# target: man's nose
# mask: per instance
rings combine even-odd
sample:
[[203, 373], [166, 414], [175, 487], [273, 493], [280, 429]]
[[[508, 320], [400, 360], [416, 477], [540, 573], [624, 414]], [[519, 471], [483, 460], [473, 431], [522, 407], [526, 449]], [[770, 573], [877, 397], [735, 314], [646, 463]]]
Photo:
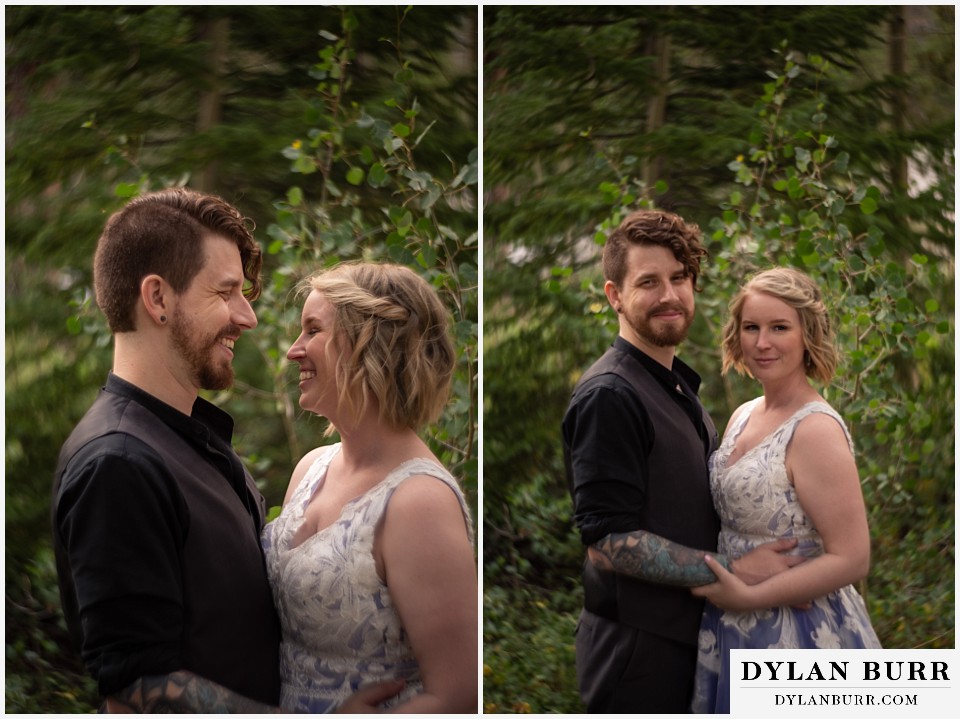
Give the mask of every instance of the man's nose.
[[252, 329], [257, 326], [258, 320], [251, 304], [245, 297], [240, 297], [235, 312], [235, 323], [243, 329]]
[[678, 295], [675, 288], [671, 282], [668, 282], [663, 284], [663, 289], [661, 293], [660, 301], [665, 303], [668, 302], [676, 302], [678, 299]]

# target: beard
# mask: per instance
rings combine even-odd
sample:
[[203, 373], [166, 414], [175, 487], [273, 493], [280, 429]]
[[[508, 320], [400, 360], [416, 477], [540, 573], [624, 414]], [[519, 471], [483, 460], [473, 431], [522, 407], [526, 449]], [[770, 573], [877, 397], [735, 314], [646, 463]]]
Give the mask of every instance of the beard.
[[643, 316], [630, 314], [624, 309], [624, 317], [631, 328], [643, 339], [658, 347], [674, 347], [683, 342], [686, 338], [693, 320], [692, 314], [684, 307], [680, 305], [658, 308], [657, 313], [666, 310], [672, 310], [682, 312], [684, 319], [680, 324], [673, 323], [658, 328], [654, 326], [651, 321], [655, 313], [650, 312]]
[[217, 363], [212, 356], [221, 337], [240, 334], [236, 327], [228, 327], [215, 334], [209, 335], [202, 335], [194, 324], [183, 312], [176, 308], [171, 316], [171, 334], [173, 343], [190, 370], [192, 376], [198, 387], [209, 390], [223, 390], [232, 386], [234, 379], [234, 372], [231, 361], [227, 360]]

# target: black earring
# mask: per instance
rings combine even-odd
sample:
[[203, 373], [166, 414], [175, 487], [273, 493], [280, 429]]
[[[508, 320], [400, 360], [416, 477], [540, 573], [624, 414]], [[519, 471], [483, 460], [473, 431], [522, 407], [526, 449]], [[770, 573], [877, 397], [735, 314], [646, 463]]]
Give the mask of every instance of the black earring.
[[167, 319], [165, 315], [161, 315], [160, 317], [160, 321], [161, 323], [165, 323]]

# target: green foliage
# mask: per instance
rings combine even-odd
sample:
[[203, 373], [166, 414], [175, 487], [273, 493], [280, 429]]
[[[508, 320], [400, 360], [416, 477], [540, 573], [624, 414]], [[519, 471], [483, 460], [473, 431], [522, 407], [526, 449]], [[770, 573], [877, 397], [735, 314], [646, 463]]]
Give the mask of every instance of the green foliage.
[[495, 586], [484, 593], [484, 713], [555, 713], [582, 714], [584, 709], [576, 689], [574, 634], [583, 594], [572, 581], [567, 592], [545, 593], [534, 588], [511, 591]]
[[[635, 22], [627, 8], [615, 19], [602, 8], [574, 17], [565, 9], [497, 8], [488, 31], [491, 64], [502, 79], [489, 89], [485, 180], [496, 188], [485, 211], [484, 494], [485, 550], [485, 702], [499, 711], [576, 711], [576, 688], [559, 691], [552, 702], [527, 684], [569, 649], [582, 550], [574, 531], [561, 458], [559, 423], [578, 375], [601, 353], [616, 331], [616, 319], [603, 298], [597, 248], [626, 213], [643, 205], [670, 208], [700, 224], [710, 251], [697, 300], [697, 318], [679, 354], [705, 378], [700, 395], [720, 428], [738, 405], [761, 390], [750, 378], [720, 375], [718, 340], [729, 299], [750, 273], [774, 265], [796, 266], [817, 278], [833, 311], [844, 360], [825, 396], [845, 417], [854, 435], [873, 542], [872, 572], [861, 588], [882, 643], [889, 647], [951, 647], [954, 641], [954, 379], [953, 174], [951, 133], [919, 129], [919, 112], [910, 131], [899, 135], [890, 129], [887, 99], [898, 78], [865, 79], [855, 68], [868, 57], [878, 63], [886, 52], [874, 8], [866, 9], [860, 23], [878, 32], [816, 48], [803, 18], [787, 33], [787, 17], [768, 7], [757, 17], [758, 37], [770, 32], [764, 21], [779, 16], [781, 36], [792, 39], [777, 52], [739, 44], [727, 61], [713, 56], [725, 41], [714, 36], [731, 8], [700, 8], [689, 12], [714, 16], [693, 35], [669, 32], [692, 27], [663, 8], [643, 9], [650, 21], [644, 32], [617, 34], [617, 24]], [[661, 129], [645, 134], [641, 118], [651, 98], [651, 50], [637, 51], [634, 44], [661, 31], [683, 47], [670, 54], [671, 109]], [[924, 186], [901, 187], [890, 181], [886, 168], [893, 145], [905, 153]], [[515, 42], [512, 21], [538, 26], [558, 64], [534, 41]], [[936, 115], [941, 85], [923, 80], [919, 84], [937, 91], [913, 99]], [[519, 92], [532, 119], [501, 122]], [[632, 63], [636, 84], [607, 64], [619, 53]], [[648, 169], [668, 137], [669, 158], [653, 176]], [[536, 83], [550, 77], [549, 98], [541, 104]], [[804, 8], [813, 15], [845, 12], [838, 8]], [[621, 119], [611, 108], [631, 108]], [[700, 83], [724, 89], [722, 97]]]
[[[953, 566], [954, 446], [954, 333], [952, 257], [924, 238], [924, 225], [915, 226], [917, 251], [910, 251], [884, 234], [885, 195], [854, 169], [836, 139], [823, 129], [829, 125], [824, 98], [812, 97], [815, 112], [806, 123], [788, 121], [783, 111], [795, 101], [790, 82], [801, 72], [827, 73], [828, 65], [815, 56], [802, 66], [787, 52], [783, 70], [767, 87], [758, 112], [759, 132], [746, 155], [729, 163], [743, 189], [732, 192], [724, 212], [710, 224], [714, 253], [704, 282], [729, 297], [751, 271], [773, 265], [794, 265], [816, 278], [833, 313], [843, 361], [825, 396], [845, 418], [853, 434], [874, 544], [872, 573], [863, 588], [880, 641], [887, 647], [953, 646], [953, 575], [943, 569]], [[952, 205], [943, 202], [936, 212], [952, 214]]]
[[[50, 547], [49, 503], [52, 475], [60, 445], [93, 399], [111, 364], [111, 338], [92, 302], [90, 268], [95, 242], [107, 215], [137, 193], [172, 184], [220, 193], [255, 221], [265, 256], [266, 291], [256, 306], [260, 326], [237, 343], [235, 388], [206, 396], [236, 417], [235, 444], [271, 505], [280, 504], [294, 462], [322, 440], [323, 421], [298, 409], [295, 373], [284, 355], [299, 331], [300, 301], [292, 291], [299, 278], [322, 266], [346, 259], [394, 260], [409, 264], [435, 285], [451, 311], [459, 362], [449, 408], [425, 439], [460, 480], [476, 510], [478, 450], [477, 411], [478, 319], [476, 70], [475, 7], [310, 6], [178, 7], [22, 7], [7, 9], [8, 123], [6, 245], [6, 552], [7, 603], [6, 710], [13, 712], [84, 712], [97, 705], [96, 691], [71, 647], [60, 614]], [[220, 82], [220, 120], [198, 131], [197, 98], [216, 84]], [[215, 53], [210, 28], [229, 17], [228, 42]]]
[[275, 204], [276, 219], [267, 229], [268, 280], [261, 302], [261, 325], [254, 338], [268, 375], [272, 403], [279, 408], [295, 459], [301, 452], [301, 442], [293, 429], [291, 379], [293, 369], [284, 356], [299, 324], [299, 308], [291, 303], [291, 287], [312, 271], [347, 260], [390, 261], [416, 268], [440, 293], [452, 313], [454, 338], [459, 354], [452, 400], [439, 425], [428, 434], [432, 448], [475, 496], [477, 485], [478, 442], [477, 423], [478, 308], [477, 297], [478, 280], [476, 199], [477, 155], [475, 146], [459, 159], [450, 158], [442, 167], [417, 162], [432, 129], [444, 120], [434, 119], [424, 128], [418, 121], [423, 109], [412, 88], [416, 74], [399, 51], [393, 86], [375, 105], [353, 100], [355, 49], [351, 38], [359, 23], [354, 12], [345, 8], [336, 33], [326, 30], [320, 34], [325, 42], [309, 74], [319, 82], [304, 114], [310, 125], [282, 151], [293, 173], [303, 177]]
[[68, 275], [42, 272], [6, 250], [7, 294], [5, 347], [6, 375], [5, 499], [5, 571], [7, 592], [6, 709], [28, 712], [49, 711], [73, 712], [96, 704], [96, 692], [75, 654], [63, 651], [71, 645], [60, 613], [49, 526], [50, 496], [53, 469], [59, 447], [69, 431], [68, 418], [82, 416], [109, 367], [109, 353], [97, 346], [97, 337], [91, 333], [72, 336], [64, 331], [63, 304], [50, 284], [70, 282]]

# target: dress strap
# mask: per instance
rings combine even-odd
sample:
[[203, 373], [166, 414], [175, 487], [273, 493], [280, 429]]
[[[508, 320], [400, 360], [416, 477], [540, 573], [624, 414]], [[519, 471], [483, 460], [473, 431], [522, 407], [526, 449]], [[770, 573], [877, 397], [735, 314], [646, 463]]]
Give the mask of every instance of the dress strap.
[[835, 420], [841, 427], [847, 440], [848, 446], [852, 454], [855, 454], [852, 437], [844, 421], [837, 411], [830, 405], [825, 402], [819, 401], [813, 401], [803, 406], [784, 424], [783, 431], [782, 442], [784, 447], [788, 444], [796, 430], [796, 428], [803, 419], [810, 415], [815, 413], [826, 414]]
[[463, 493], [456, 480], [445, 468], [428, 458], [414, 458], [403, 463], [396, 468], [381, 482], [377, 489], [383, 493], [383, 509], [384, 511], [394, 491], [408, 478], [419, 475], [426, 475], [441, 481], [451, 489], [457, 498], [460, 505], [469, 538], [472, 546], [474, 533], [471, 515]]
[[341, 446], [340, 442], [327, 446], [318, 455], [306, 471], [289, 502], [291, 506], [298, 506], [301, 511], [308, 505], [320, 484], [325, 480], [328, 467], [335, 456], [339, 453]]

